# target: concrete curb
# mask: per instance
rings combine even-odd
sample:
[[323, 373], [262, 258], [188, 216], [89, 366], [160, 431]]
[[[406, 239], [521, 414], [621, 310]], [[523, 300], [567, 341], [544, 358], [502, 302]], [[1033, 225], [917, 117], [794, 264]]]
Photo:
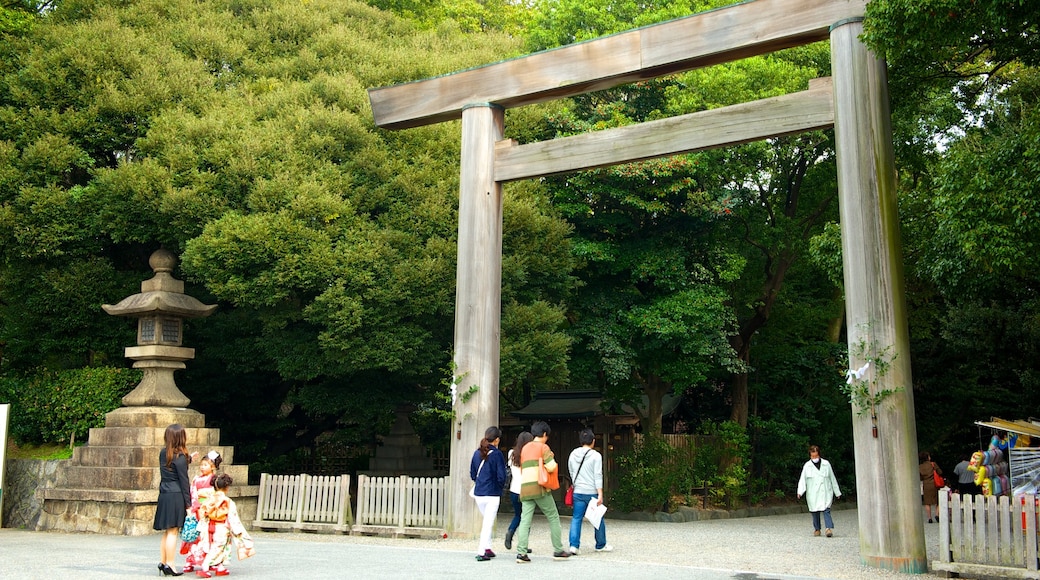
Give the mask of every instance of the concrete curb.
[[[789, 505], [755, 507], [732, 510], [709, 510], [680, 506], [676, 512], [611, 512], [611, 519], [634, 521], [673, 523], [680, 523], [702, 521], [760, 517], [808, 513], [807, 507], [803, 504], [793, 504]], [[837, 502], [832, 507], [832, 512], [851, 509], [858, 509], [855, 501]]]

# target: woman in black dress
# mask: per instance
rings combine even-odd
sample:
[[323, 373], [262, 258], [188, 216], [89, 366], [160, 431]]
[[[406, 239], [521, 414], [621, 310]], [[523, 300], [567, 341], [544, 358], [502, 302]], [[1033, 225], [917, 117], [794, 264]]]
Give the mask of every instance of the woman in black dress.
[[190, 481], [188, 475], [188, 465], [191, 461], [186, 445], [186, 431], [181, 424], [173, 424], [166, 428], [164, 436], [165, 448], [160, 451], [159, 460], [161, 480], [153, 529], [163, 531], [161, 542], [161, 559], [158, 568], [162, 575], [173, 576], [180, 576], [183, 572], [176, 572], [172, 566], [176, 558], [179, 533], [191, 504], [190, 493]]

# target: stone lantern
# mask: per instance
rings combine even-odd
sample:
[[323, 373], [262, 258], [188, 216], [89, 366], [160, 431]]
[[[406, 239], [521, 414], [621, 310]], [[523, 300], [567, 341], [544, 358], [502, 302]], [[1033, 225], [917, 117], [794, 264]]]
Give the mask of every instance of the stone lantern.
[[69, 532], [89, 532], [138, 536], [151, 534], [161, 478], [158, 457], [165, 445], [164, 434], [168, 425], [180, 424], [187, 430], [188, 450], [202, 454], [214, 449], [224, 457], [221, 470], [235, 480], [228, 493], [235, 499], [241, 519], [250, 523], [255, 517], [259, 487], [249, 485], [248, 465], [234, 464], [234, 447], [220, 444], [219, 429], [206, 427], [204, 414], [186, 407], [190, 400], [176, 387], [173, 371], [185, 368], [184, 361], [194, 358], [194, 349], [182, 347], [183, 319], [208, 316], [216, 309], [184, 294], [184, 283], [170, 276], [177, 259], [167, 250], [157, 250], [148, 261], [156, 275], [141, 284], [141, 292], [112, 305], [103, 305], [103, 310], [112, 315], [138, 318], [138, 345], [126, 348], [125, 353], [145, 374], [136, 388], [122, 399], [124, 406], [105, 414], [105, 428], [90, 428], [87, 444], [74, 449], [72, 458], [60, 463], [55, 472], [53, 483], [40, 489], [44, 501], [35, 529]]
[[103, 309], [110, 315], [134, 317], [138, 318], [137, 346], [125, 348], [125, 356], [135, 361], [132, 367], [143, 369], [144, 375], [138, 386], [121, 400], [126, 407], [186, 407], [190, 401], [176, 386], [173, 375], [174, 371], [186, 368], [184, 362], [194, 358], [194, 348], [182, 347], [183, 319], [209, 316], [215, 311], [217, 305], [206, 305], [184, 293], [184, 282], [172, 277], [171, 273], [177, 262], [176, 257], [167, 250], [159, 249], [150, 256], [149, 263], [155, 274], [151, 279], [141, 282], [141, 293], [127, 297], [115, 305], [102, 305]]

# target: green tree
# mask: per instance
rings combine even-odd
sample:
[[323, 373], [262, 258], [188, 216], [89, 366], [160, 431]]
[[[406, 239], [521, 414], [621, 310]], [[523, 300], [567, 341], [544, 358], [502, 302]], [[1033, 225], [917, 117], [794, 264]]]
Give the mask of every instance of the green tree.
[[477, 32], [493, 30], [506, 32], [510, 34], [518, 34], [524, 29], [530, 16], [528, 1], [506, 0], [367, 0], [368, 4], [412, 20], [424, 27], [435, 27], [448, 23], [466, 32]]
[[1036, 245], [1038, 165], [1036, 161], [1040, 124], [1037, 29], [1040, 7], [1030, 2], [996, 0], [982, 3], [958, 0], [916, 2], [881, 0], [869, 3], [865, 39], [891, 67], [894, 126], [900, 175], [901, 213], [906, 247], [915, 397], [921, 448], [950, 463], [962, 452], [984, 445], [971, 421], [997, 415], [1021, 416], [1021, 409], [1035, 406], [1038, 351]]
[[[827, 134], [814, 133], [799, 137], [775, 139], [746, 146], [551, 179], [555, 203], [576, 228], [577, 248], [588, 265], [582, 272], [583, 288], [575, 309], [573, 333], [578, 340], [572, 375], [615, 390], [620, 401], [637, 402], [639, 393], [648, 395], [652, 406], [667, 392], [681, 393], [694, 386], [712, 389], [717, 381], [729, 381], [730, 419], [747, 425], [752, 343], [769, 318], [787, 275], [808, 249], [809, 240], [837, 215], [832, 142]], [[825, 74], [830, 62], [825, 45], [817, 45], [621, 87], [573, 99], [572, 108], [549, 119], [548, 136], [569, 134], [709, 109], [805, 89], [809, 79]], [[528, 48], [547, 48], [717, 7], [723, 2], [673, 2], [641, 3], [575, 0], [546, 3], [533, 21], [528, 38]], [[657, 406], [645, 426], [660, 429]], [[824, 280], [825, 292], [833, 297], [834, 287]]]
[[[450, 356], [453, 324], [458, 157], [457, 123], [393, 133], [374, 128], [365, 89], [427, 77], [503, 58], [518, 51], [518, 41], [493, 29], [469, 34], [449, 18], [429, 29], [357, 1], [267, 2], [88, 2], [65, 0], [22, 35], [5, 37], [0, 85], [0, 271], [2, 372], [27, 369], [42, 363], [77, 367], [96, 360], [122, 366], [121, 349], [135, 341], [130, 322], [109, 317], [99, 308], [138, 290], [150, 252], [161, 245], [182, 256], [177, 276], [189, 282], [187, 292], [220, 306], [215, 316], [188, 324], [186, 338], [199, 354], [178, 382], [199, 410], [238, 441], [264, 441], [275, 454], [328, 437], [366, 445], [393, 420], [389, 411], [403, 404], [441, 404], [441, 370]], [[566, 341], [558, 327], [570, 280], [566, 224], [553, 216], [537, 188], [510, 188], [505, 205], [503, 352], [510, 380], [537, 385], [550, 380], [565, 358]]]

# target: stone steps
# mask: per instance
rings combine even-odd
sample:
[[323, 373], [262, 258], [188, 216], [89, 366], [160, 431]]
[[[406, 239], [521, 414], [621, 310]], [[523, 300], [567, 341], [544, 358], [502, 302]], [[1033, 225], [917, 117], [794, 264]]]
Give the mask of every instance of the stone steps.
[[[122, 446], [133, 447], [139, 447], [146, 446], [160, 448], [165, 445], [164, 438], [165, 426], [160, 428], [148, 427], [139, 428], [131, 427], [116, 427], [94, 428], [90, 429], [88, 441], [89, 445], [116, 447]], [[219, 429], [207, 428], [186, 428], [187, 439], [189, 450], [195, 450], [204, 449], [203, 453], [214, 447], [219, 446]]]
[[[87, 445], [75, 449], [72, 458], [62, 463], [54, 486], [40, 490], [44, 502], [36, 529], [133, 535], [150, 534], [160, 482], [159, 453], [164, 446], [164, 434], [168, 425], [178, 423], [185, 427], [189, 452], [198, 452], [200, 457], [214, 449], [224, 457], [218, 473], [228, 473], [235, 481], [228, 494], [236, 499], [243, 519], [253, 520], [259, 487], [248, 485], [248, 465], [232, 465], [234, 457], [234, 447], [220, 445], [220, 429], [205, 427], [204, 415], [188, 409], [153, 407], [123, 407], [106, 415], [106, 427], [91, 429]], [[189, 468], [189, 477], [199, 474], [197, 460]]]
[[[66, 485], [72, 488], [131, 490], [147, 490], [158, 489], [161, 477], [158, 467], [116, 467], [89, 465], [79, 465], [71, 464], [66, 467]], [[246, 483], [248, 479], [248, 466], [225, 465], [221, 467], [220, 472], [229, 474], [236, 482]], [[196, 473], [192, 470], [188, 475], [193, 478]]]
[[[144, 490], [130, 491], [106, 489], [95, 489], [53, 488], [45, 490], [44, 497], [49, 500], [119, 502], [128, 504], [147, 503], [155, 504], [158, 497], [158, 490]], [[229, 489], [227, 495], [232, 498], [243, 497], [256, 497], [259, 492], [259, 486], [235, 486]]]
[[[110, 466], [124, 466], [128, 465], [159, 468], [159, 452], [164, 448], [160, 446], [147, 446], [101, 445], [92, 441], [86, 446], [75, 448], [72, 457], [72, 464], [77, 465]], [[214, 445], [208, 446], [189, 447], [189, 452], [198, 452], [198, 458], [189, 465], [189, 473], [193, 475], [197, 468], [199, 460], [212, 450], [218, 451], [222, 458], [222, 466], [233, 463], [234, 447]]]

